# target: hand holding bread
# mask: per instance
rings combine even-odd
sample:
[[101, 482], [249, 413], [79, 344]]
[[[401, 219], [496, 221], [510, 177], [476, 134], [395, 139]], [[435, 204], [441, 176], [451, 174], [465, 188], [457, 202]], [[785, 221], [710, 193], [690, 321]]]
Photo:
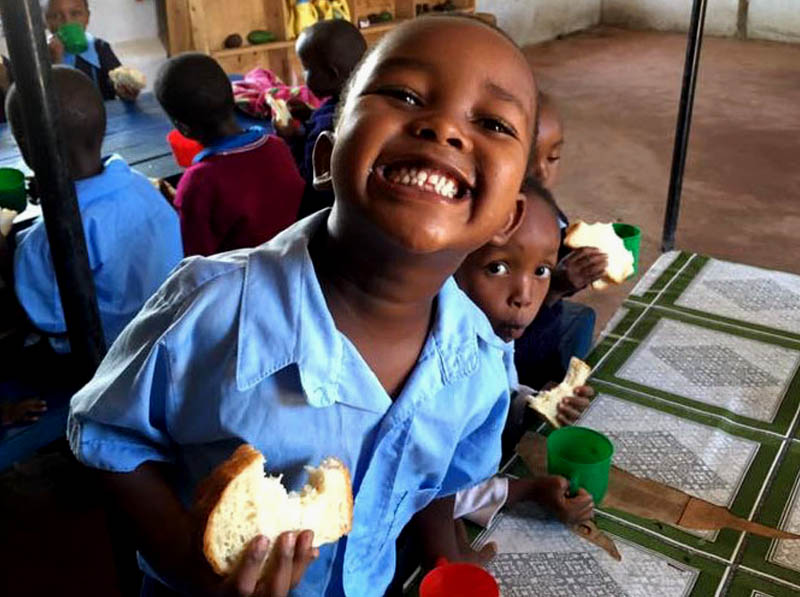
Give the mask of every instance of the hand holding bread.
[[616, 234], [611, 223], [604, 223], [588, 224], [580, 220], [568, 226], [564, 244], [573, 249], [579, 249], [583, 247], [595, 247], [607, 255], [607, 263], [602, 278], [596, 280], [592, 283], [592, 287], [597, 290], [601, 290], [612, 284], [620, 284], [634, 273], [634, 258], [632, 253], [625, 248], [623, 240]]
[[[572, 357], [564, 380], [557, 386], [549, 390], [540, 392], [534, 396], [528, 397], [528, 406], [544, 417], [553, 428], [559, 428], [565, 424], [573, 424], [583, 410], [588, 404], [589, 399], [594, 395], [594, 391], [589, 387], [584, 385], [592, 370], [590, 366], [576, 357]], [[579, 413], [576, 409], [583, 407]]]
[[282, 595], [299, 582], [306, 568], [317, 555], [317, 546], [337, 540], [351, 530], [353, 502], [351, 483], [348, 468], [337, 459], [328, 458], [317, 468], [308, 468], [309, 482], [300, 493], [287, 493], [281, 483], [281, 477], [264, 477], [264, 456], [250, 445], [244, 444], [237, 449], [231, 457], [216, 468], [199, 486], [195, 507], [205, 523], [203, 535], [203, 553], [215, 572], [228, 577], [226, 584], [242, 595]]

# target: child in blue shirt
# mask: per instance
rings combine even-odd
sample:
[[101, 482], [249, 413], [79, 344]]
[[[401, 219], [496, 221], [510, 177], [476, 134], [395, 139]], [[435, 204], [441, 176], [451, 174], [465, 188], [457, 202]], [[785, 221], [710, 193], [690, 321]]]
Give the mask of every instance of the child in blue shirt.
[[[61, 66], [53, 68], [53, 85], [60, 106], [63, 137], [67, 143], [70, 173], [74, 181], [106, 343], [111, 344], [152, 293], [156, 291], [183, 256], [178, 218], [175, 212], [146, 178], [135, 172], [118, 156], [101, 159], [101, 147], [105, 130], [105, 106], [96, 88], [86, 76], [75, 69]], [[13, 284], [17, 298], [35, 327], [50, 336], [55, 351], [67, 353], [66, 327], [44, 222], [40, 219], [17, 235], [13, 261]], [[13, 85], [6, 104], [12, 130], [26, 162], [30, 164], [27, 140], [36, 132], [25, 130], [22, 120], [22, 100]]]
[[[133, 101], [138, 97], [140, 89], [112, 82], [108, 73], [122, 65], [109, 43], [85, 31], [89, 47], [82, 53], [78, 55], [68, 53], [56, 33], [60, 27], [66, 23], [78, 23], [85, 30], [89, 23], [90, 13], [88, 0], [48, 0], [44, 5], [44, 15], [47, 26], [52, 36], [48, 44], [53, 65], [62, 64], [73, 67], [87, 75], [96, 85], [104, 100], [112, 100], [117, 97], [126, 101]], [[10, 61], [3, 57], [0, 66], [0, 122], [5, 122], [6, 116], [4, 109], [5, 95], [13, 80], [13, 75]]]
[[[336, 197], [333, 208], [304, 219], [258, 248], [187, 260], [150, 301], [112, 347], [93, 380], [73, 398], [67, 432], [73, 450], [81, 462], [108, 471], [104, 478], [134, 522], [146, 574], [145, 593], [203, 595], [382, 595], [390, 582], [395, 564], [395, 538], [412, 517], [437, 499], [492, 476], [499, 464], [501, 434], [509, 403], [511, 348], [494, 334], [487, 319], [450, 278], [467, 254], [492, 239], [502, 243], [519, 224], [525, 201], [518, 195], [535, 127], [536, 87], [521, 50], [501, 32], [482, 22], [462, 17], [419, 18], [399, 26], [380, 41], [355, 74], [345, 95], [336, 132], [322, 134], [315, 150], [315, 178], [332, 184]], [[188, 510], [194, 486], [244, 441], [266, 454], [268, 471], [283, 474], [286, 485], [296, 490], [304, 481], [303, 467], [336, 455], [352, 472], [354, 496], [353, 530], [345, 539], [314, 549], [310, 530], [281, 534], [262, 573], [268, 545], [264, 537], [254, 538], [234, 574], [221, 580], [202, 559], [195, 521]], [[451, 516], [437, 519], [453, 537]], [[437, 555], [456, 555], [454, 545], [441, 547]]]

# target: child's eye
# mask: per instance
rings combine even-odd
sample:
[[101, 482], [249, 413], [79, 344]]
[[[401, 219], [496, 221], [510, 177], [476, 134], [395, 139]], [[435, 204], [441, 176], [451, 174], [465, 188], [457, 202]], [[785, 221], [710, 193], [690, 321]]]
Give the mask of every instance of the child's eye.
[[535, 269], [534, 275], [538, 278], [542, 279], [546, 279], [550, 277], [552, 272], [551, 268], [549, 266], [541, 265]]
[[502, 262], [494, 262], [485, 267], [487, 272], [490, 276], [499, 276], [508, 275], [510, 272], [508, 265]]
[[385, 88], [375, 91], [374, 93], [391, 97], [407, 104], [414, 106], [418, 106], [422, 105], [422, 101], [417, 94], [405, 88]]
[[478, 123], [485, 129], [494, 132], [515, 137], [517, 136], [516, 130], [513, 127], [502, 120], [494, 117], [483, 117], [478, 120]]
[[548, 162], [553, 163], [558, 162], [560, 159], [560, 155], [552, 155], [547, 157]]

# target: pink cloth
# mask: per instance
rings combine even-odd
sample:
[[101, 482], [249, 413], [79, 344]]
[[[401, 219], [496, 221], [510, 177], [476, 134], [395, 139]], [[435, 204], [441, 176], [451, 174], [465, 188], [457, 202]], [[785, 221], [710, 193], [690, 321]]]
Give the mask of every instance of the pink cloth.
[[243, 80], [232, 83], [235, 101], [237, 106], [248, 115], [259, 118], [272, 119], [278, 116], [275, 112], [280, 109], [276, 105], [275, 99], [287, 104], [291, 101], [298, 101], [305, 104], [314, 111], [323, 103], [305, 85], [294, 87], [286, 85], [281, 79], [268, 69], [256, 68], [247, 73]]

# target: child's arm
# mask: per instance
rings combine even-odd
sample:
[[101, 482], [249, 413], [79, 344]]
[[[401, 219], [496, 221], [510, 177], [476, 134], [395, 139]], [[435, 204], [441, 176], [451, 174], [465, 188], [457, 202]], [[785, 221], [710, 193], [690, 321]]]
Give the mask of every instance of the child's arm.
[[184, 174], [178, 184], [174, 204], [179, 213], [185, 256], [200, 255], [210, 255], [217, 252], [222, 238], [215, 230], [215, 224], [212, 220], [213, 208], [217, 201], [217, 192], [214, 184], [205, 177], [203, 172], [191, 167]]
[[9, 74], [7, 69], [4, 63], [0, 60], [0, 100], [4, 96], [11, 84]]
[[167, 467], [147, 461], [131, 473], [103, 473], [105, 482], [112, 495], [131, 519], [131, 528], [135, 529], [138, 547], [162, 577], [183, 594], [202, 597], [250, 596], [277, 597], [288, 595], [289, 590], [299, 582], [307, 567], [317, 555], [312, 547], [313, 535], [310, 531], [299, 534], [285, 533], [277, 539], [278, 543], [262, 577], [261, 572], [269, 545], [264, 537], [253, 539], [236, 572], [223, 579], [216, 575], [202, 557], [200, 538], [201, 521], [195, 520], [184, 508], [168, 481]]
[[453, 516], [455, 496], [450, 496], [432, 501], [428, 506], [417, 514], [412, 522], [416, 526], [423, 550], [423, 565], [427, 567], [433, 567], [438, 559], [443, 557], [452, 562], [468, 562], [482, 565], [488, 562], [496, 553], [496, 545], [492, 542], [488, 543], [478, 551], [473, 550], [469, 545], [465, 530], [460, 520], [455, 520]]
[[602, 276], [608, 264], [607, 255], [595, 247], [583, 247], [572, 251], [559, 262], [552, 276], [550, 287], [545, 301], [546, 305], [551, 306], [563, 298], [581, 290]]

